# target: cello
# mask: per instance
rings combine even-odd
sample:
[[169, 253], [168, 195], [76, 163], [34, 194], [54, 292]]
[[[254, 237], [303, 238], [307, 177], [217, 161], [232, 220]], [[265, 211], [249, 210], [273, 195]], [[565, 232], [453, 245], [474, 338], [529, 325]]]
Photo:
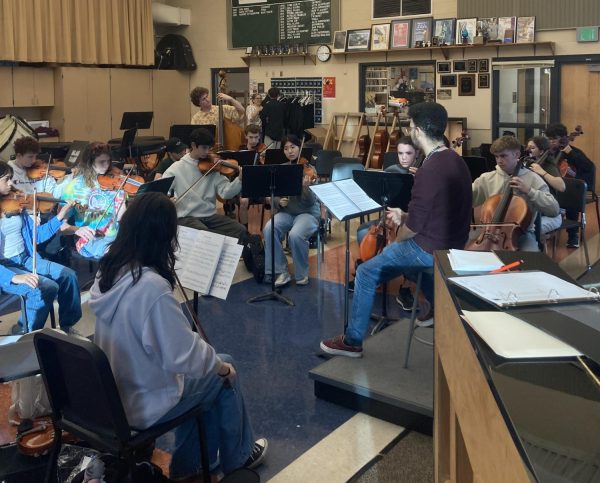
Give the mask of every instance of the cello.
[[[217, 125], [218, 136], [217, 144], [215, 148], [216, 151], [228, 150], [233, 151], [238, 150], [240, 145], [245, 144], [245, 135], [243, 129], [238, 125], [228, 119], [224, 119], [223, 105], [223, 101], [218, 98], [218, 127]], [[226, 77], [226, 73], [224, 70], [220, 70], [218, 74], [220, 78], [219, 85], [219, 92], [225, 94], [227, 89]]]
[[567, 159], [562, 156], [562, 150], [571, 142], [577, 137], [584, 134], [583, 129], [581, 125], [577, 125], [574, 131], [560, 141], [558, 149], [560, 149], [559, 153], [560, 157], [558, 163], [558, 167], [561, 177], [575, 177], [576, 174], [574, 169], [570, 166]]
[[509, 181], [503, 192], [489, 197], [482, 205], [479, 225], [472, 225], [472, 229], [483, 227], [483, 229], [477, 238], [467, 242], [466, 249], [478, 251], [505, 250], [515, 251], [519, 249], [518, 240], [527, 230], [531, 223], [532, 213], [523, 197], [514, 195], [510, 182], [513, 176], [517, 176], [522, 166], [523, 161], [519, 160]]

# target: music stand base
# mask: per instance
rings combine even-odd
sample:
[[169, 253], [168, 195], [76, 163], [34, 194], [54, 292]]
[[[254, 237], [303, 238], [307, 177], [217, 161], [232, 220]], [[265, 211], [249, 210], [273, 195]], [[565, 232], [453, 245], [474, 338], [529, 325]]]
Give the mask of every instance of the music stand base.
[[295, 306], [294, 302], [290, 299], [282, 295], [276, 291], [272, 291], [262, 295], [252, 297], [246, 301], [248, 303], [261, 302], [261, 301], [274, 300], [281, 302], [290, 306]]
[[374, 335], [382, 330], [391, 324], [402, 319], [399, 318], [392, 318], [386, 315], [387, 316], [376, 314], [371, 314], [370, 319], [376, 321], [375, 325], [371, 331], [371, 335]]

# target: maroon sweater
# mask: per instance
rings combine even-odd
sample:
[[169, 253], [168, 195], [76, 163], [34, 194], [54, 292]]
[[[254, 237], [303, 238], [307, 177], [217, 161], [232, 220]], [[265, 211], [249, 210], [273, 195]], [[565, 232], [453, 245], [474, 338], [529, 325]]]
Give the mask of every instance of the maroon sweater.
[[468, 237], [471, 219], [472, 197], [471, 176], [464, 160], [452, 150], [447, 149], [435, 153], [428, 159], [416, 173], [409, 206], [406, 224], [409, 229], [416, 233], [414, 240], [422, 249], [430, 253], [436, 250], [455, 248], [463, 249]]

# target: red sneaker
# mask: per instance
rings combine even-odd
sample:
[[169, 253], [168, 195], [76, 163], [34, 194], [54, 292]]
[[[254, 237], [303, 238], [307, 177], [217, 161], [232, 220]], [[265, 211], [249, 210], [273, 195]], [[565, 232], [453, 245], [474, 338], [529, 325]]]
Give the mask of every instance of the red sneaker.
[[344, 337], [342, 334], [331, 339], [324, 340], [320, 342], [320, 347], [325, 353], [333, 355], [338, 355], [355, 358], [359, 358], [362, 357], [362, 346], [355, 346], [349, 345], [344, 342]]

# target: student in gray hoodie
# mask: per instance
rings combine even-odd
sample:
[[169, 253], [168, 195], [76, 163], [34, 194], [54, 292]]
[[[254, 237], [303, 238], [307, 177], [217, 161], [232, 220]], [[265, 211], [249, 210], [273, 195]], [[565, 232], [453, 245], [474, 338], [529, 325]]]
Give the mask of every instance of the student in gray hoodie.
[[[91, 290], [90, 307], [96, 317], [95, 342], [106, 354], [111, 365], [129, 422], [133, 427], [144, 429], [157, 423], [172, 419], [199, 403], [206, 408], [203, 418], [207, 431], [207, 443], [212, 473], [228, 473], [240, 467], [256, 467], [263, 461], [268, 442], [263, 438], [255, 441], [232, 359], [227, 355], [217, 355], [214, 349], [190, 328], [188, 321], [173, 293], [175, 252], [177, 245], [177, 214], [172, 202], [162, 193], [148, 193], [136, 197], [130, 204], [122, 219], [118, 236], [100, 262], [99, 274]], [[187, 478], [200, 473], [199, 440], [195, 422], [189, 421], [176, 428], [174, 449], [170, 469], [170, 477], [175, 480]]]

